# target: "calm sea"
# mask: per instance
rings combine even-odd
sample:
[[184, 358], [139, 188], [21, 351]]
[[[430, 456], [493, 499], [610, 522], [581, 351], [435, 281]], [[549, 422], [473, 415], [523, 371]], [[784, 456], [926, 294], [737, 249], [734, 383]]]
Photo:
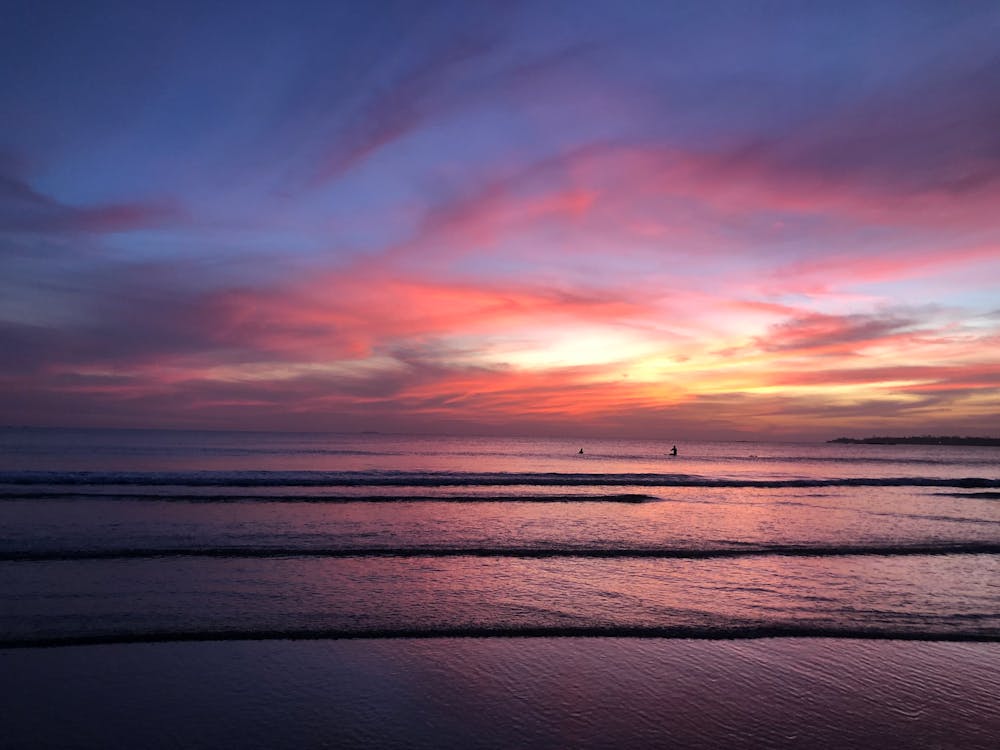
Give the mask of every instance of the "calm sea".
[[[995, 703], [975, 703], [995, 688], [1000, 636], [1000, 448], [678, 441], [678, 456], [668, 455], [674, 441], [139, 431], [8, 430], [0, 431], [0, 650], [9, 669], [53, 668], [50, 656], [113, 648], [137, 658], [157, 648], [213, 649], [210, 661], [254, 641], [260, 655], [267, 644], [326, 650], [320, 655], [287, 657], [299, 672], [354, 642], [367, 644], [366, 659], [391, 647], [399, 664], [447, 663], [461, 653], [465, 673], [495, 674], [496, 648], [516, 653], [506, 664], [536, 664], [554, 674], [585, 660], [580, 653], [604, 652], [633, 678], [606, 666], [604, 676], [630, 681], [652, 662], [667, 669], [719, 657], [719, 676], [744, 674], [747, 696], [766, 683], [751, 639], [793, 636], [765, 649], [783, 664], [820, 662], [817, 674], [832, 674], [821, 654], [847, 654], [836, 662], [875, 663], [901, 648], [918, 648], [912, 681], [942, 683], [950, 659], [987, 667], [950, 701], [951, 710], [974, 701], [954, 746], [979, 746], [999, 721]], [[402, 745], [500, 746], [432, 729], [414, 730], [410, 715], [396, 727]], [[548, 721], [524, 712], [522, 731], [505, 739], [528, 747]], [[357, 684], [374, 690], [365, 710], [377, 719], [390, 679], [377, 690], [355, 673]], [[760, 746], [789, 744], [786, 729], [771, 721]], [[641, 688], [630, 686], [616, 700], [648, 713]], [[379, 740], [354, 726], [355, 735], [331, 735], [363, 744]], [[494, 702], [496, 685], [483, 676], [477, 688]], [[719, 739], [693, 721], [690, 738]], [[690, 676], [689, 690], [705, 690], [706, 675]], [[41, 726], [21, 724], [23, 747]], [[645, 736], [650, 744], [680, 737], [676, 732]], [[85, 657], [61, 657], [60, 669]]]

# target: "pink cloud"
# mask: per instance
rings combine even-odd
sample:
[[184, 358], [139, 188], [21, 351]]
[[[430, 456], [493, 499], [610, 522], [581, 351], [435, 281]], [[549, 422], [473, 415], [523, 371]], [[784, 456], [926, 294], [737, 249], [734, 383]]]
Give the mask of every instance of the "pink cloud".
[[938, 390], [947, 388], [984, 389], [997, 387], [1000, 383], [1000, 362], [979, 362], [964, 364], [918, 365], [902, 364], [877, 367], [840, 367], [834, 366], [821, 370], [786, 370], [769, 374], [766, 379], [769, 385], [795, 386], [814, 385], [819, 386], [879, 384], [888, 383], [910, 383], [899, 388], [909, 391]]
[[377, 347], [408, 338], [450, 334], [479, 335], [510, 330], [519, 326], [534, 326], [575, 321], [606, 322], [638, 317], [647, 309], [640, 303], [600, 293], [567, 292], [528, 285], [492, 285], [386, 277], [367, 272], [330, 274], [288, 287], [224, 292], [207, 305], [210, 315], [206, 321], [216, 341], [255, 348], [287, 357], [365, 357]]
[[1000, 262], [1000, 244], [986, 244], [977, 246], [953, 247], [945, 245], [937, 248], [888, 250], [878, 253], [860, 251], [832, 253], [787, 265], [780, 270], [780, 276], [771, 283], [786, 286], [791, 282], [801, 285], [806, 284], [816, 291], [826, 291], [834, 287], [848, 284], [873, 283], [928, 276], [969, 266], [973, 267], [984, 262]]
[[[634, 257], [661, 275], [671, 275], [676, 267], [665, 265], [667, 258], [683, 258], [680, 273], [707, 265], [712, 258], [736, 259], [737, 264], [715, 269], [716, 276], [743, 273], [742, 261], [752, 254], [760, 274], [772, 270], [769, 293], [781, 293], [781, 285], [823, 293], [843, 278], [853, 284], [926, 275], [946, 265], [960, 267], [1000, 256], [997, 244], [956, 245], [958, 235], [948, 235], [935, 250], [918, 231], [929, 227], [950, 228], [954, 218], [965, 232], [994, 228], [993, 207], [1000, 202], [1000, 192], [984, 194], [978, 202], [948, 194], [891, 194], [864, 184], [799, 173], [768, 163], [762, 156], [688, 153], [663, 148], [596, 145], [555, 157], [481, 183], [475, 191], [430, 209], [412, 239], [365, 258], [365, 264], [387, 270], [403, 263], [431, 264], [468, 256], [500, 258], [539, 265], [544, 259], [560, 264], [574, 258]], [[875, 251], [869, 244], [845, 251], [855, 243], [847, 231], [873, 225], [895, 233]], [[762, 222], [759, 217], [790, 214], [821, 223], [797, 227], [793, 236], [784, 222]], [[779, 242], [796, 235], [799, 257], [788, 260]], [[926, 246], [913, 248], [914, 236]], [[942, 213], [929, 204], [947, 207]]]
[[880, 345], [905, 343], [920, 335], [914, 331], [918, 324], [918, 320], [893, 316], [851, 315], [841, 316], [809, 313], [782, 322], [771, 327], [766, 335], [758, 338], [756, 344], [765, 351], [805, 353], [812, 355], [824, 355], [853, 353], [862, 348]]

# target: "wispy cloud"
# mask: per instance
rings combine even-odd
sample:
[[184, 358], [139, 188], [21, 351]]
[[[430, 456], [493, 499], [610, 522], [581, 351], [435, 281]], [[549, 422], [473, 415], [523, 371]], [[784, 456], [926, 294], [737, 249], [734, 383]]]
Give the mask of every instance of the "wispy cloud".
[[66, 205], [36, 190], [27, 182], [14, 175], [0, 173], [0, 232], [34, 233], [38, 234], [79, 232], [84, 233], [105, 234], [161, 226], [178, 219], [177, 209], [162, 203], [115, 203], [93, 206], [78, 206]]

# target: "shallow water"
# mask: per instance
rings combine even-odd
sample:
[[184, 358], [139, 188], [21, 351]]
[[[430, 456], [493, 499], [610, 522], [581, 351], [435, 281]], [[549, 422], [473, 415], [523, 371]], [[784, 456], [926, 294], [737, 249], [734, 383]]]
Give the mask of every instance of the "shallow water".
[[664, 444], [636, 441], [589, 444], [583, 457], [569, 441], [218, 433], [9, 431], [0, 476], [0, 574], [4, 581], [0, 642], [11, 645], [204, 638], [523, 633], [704, 636], [775, 634], [967, 639], [1000, 639], [1000, 503], [989, 490], [1000, 485], [996, 448], [720, 443], [688, 444], [677, 459], [666, 455]]

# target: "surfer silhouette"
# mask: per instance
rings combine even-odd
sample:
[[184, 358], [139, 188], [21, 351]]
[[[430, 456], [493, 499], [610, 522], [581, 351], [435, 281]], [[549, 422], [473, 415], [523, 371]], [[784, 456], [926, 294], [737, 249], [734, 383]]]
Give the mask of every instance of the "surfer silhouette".
[[583, 448], [580, 448], [578, 453], [581, 454], [585, 453], [584, 452]]
[[671, 456], [676, 456], [678, 452], [677, 449], [676, 445], [674, 445], [671, 450], [670, 453]]

